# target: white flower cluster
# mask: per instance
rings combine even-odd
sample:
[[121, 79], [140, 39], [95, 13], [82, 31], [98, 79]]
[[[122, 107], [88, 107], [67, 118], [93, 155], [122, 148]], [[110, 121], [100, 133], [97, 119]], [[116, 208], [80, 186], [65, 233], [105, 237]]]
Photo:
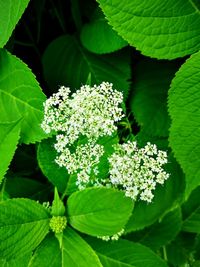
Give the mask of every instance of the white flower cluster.
[[115, 151], [108, 160], [110, 164], [110, 181], [112, 185], [118, 188], [122, 188], [125, 192], [125, 196], [133, 198], [131, 199], [136, 200], [139, 195], [141, 200], [151, 202], [154, 196], [152, 192], [155, 190], [157, 183], [162, 184], [169, 178], [169, 174], [163, 170], [163, 165], [167, 163], [167, 153], [163, 151], [157, 149], [156, 145], [148, 143], [144, 148], [138, 148], [136, 142], [130, 142], [129, 142], [115, 146]]
[[60, 155], [56, 157], [56, 162], [59, 166], [63, 167], [63, 166], [67, 168], [69, 174], [78, 173], [77, 175], [77, 179], [76, 183], [79, 188], [80, 189], [84, 189], [86, 185], [90, 183], [90, 178], [92, 171], [96, 176], [98, 173], [98, 164], [100, 159], [104, 152], [104, 148], [103, 146], [98, 144], [94, 144], [93, 142], [88, 142], [88, 143], [84, 145], [82, 144], [77, 146], [75, 152], [71, 152], [69, 148], [65, 147]]
[[115, 122], [117, 122], [123, 117], [122, 108], [119, 107], [123, 100], [123, 94], [120, 92], [112, 88], [112, 84], [104, 82], [98, 86], [91, 87], [88, 85], [83, 86], [69, 97], [70, 89], [62, 86], [57, 93], [48, 99], [46, 101], [44, 105], [44, 119], [42, 125], [43, 130], [47, 133], [49, 133], [53, 130], [57, 132], [63, 132], [58, 141], [62, 140], [62, 145], [61, 147], [72, 144], [81, 136], [85, 136], [90, 140], [96, 141], [99, 137], [107, 135], [112, 135], [117, 129]]
[[[77, 184], [79, 189], [83, 189], [89, 182], [91, 173], [98, 174], [98, 169], [97, 165], [104, 152], [104, 147], [96, 143], [99, 138], [107, 135], [111, 136], [117, 129], [115, 123], [119, 121], [124, 116], [122, 110], [119, 106], [123, 101], [123, 97], [122, 93], [112, 88], [112, 84], [104, 82], [97, 86], [91, 87], [87, 85], [83, 86], [70, 96], [70, 89], [63, 86], [60, 88], [58, 92], [44, 102], [44, 119], [41, 126], [46, 133], [57, 132], [55, 148], [59, 154], [56, 159], [56, 161], [60, 166], [64, 166], [70, 174], [77, 173]], [[86, 143], [79, 145], [79, 140], [82, 138], [86, 138]]]
[[113, 240], [111, 241], [116, 241], [121, 237], [124, 232], [124, 229], [122, 229], [122, 230], [112, 236], [97, 236], [97, 238], [102, 239], [104, 241], [108, 241]]

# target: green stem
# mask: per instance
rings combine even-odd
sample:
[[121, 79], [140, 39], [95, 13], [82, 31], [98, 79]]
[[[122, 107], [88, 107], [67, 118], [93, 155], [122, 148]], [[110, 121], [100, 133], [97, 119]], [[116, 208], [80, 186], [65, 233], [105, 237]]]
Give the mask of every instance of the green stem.
[[162, 247], [163, 251], [163, 257], [165, 261], [168, 261], [166, 247], [164, 246]]
[[64, 24], [59, 13], [57, 8], [53, 1], [54, 0], [51, 0], [51, 4], [54, 10], [55, 14], [57, 18], [61, 28], [64, 33], [66, 32], [66, 29]]
[[41, 57], [41, 55], [39, 50], [36, 44], [32, 34], [29, 28], [26, 23], [25, 21], [24, 24], [25, 30], [28, 36], [32, 42], [32, 45], [39, 57], [40, 59]]

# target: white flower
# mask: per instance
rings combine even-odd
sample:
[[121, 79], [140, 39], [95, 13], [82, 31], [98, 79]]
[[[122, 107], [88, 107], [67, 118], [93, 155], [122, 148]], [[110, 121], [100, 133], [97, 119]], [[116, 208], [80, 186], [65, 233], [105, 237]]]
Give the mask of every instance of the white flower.
[[128, 141], [127, 143], [121, 144], [115, 146], [115, 151], [108, 160], [110, 164], [110, 181], [113, 186], [117, 188], [122, 188], [125, 192], [126, 196], [136, 200], [138, 196], [142, 200], [149, 202], [151, 202], [154, 196], [153, 193], [156, 187], [156, 183], [162, 184], [169, 178], [169, 174], [163, 170], [163, 165], [167, 163], [167, 153], [163, 151], [157, 149], [156, 145], [148, 143], [144, 148], [137, 148], [137, 143]]
[[[73, 144], [80, 136], [85, 136], [90, 140], [96, 141], [100, 137], [113, 134], [117, 129], [115, 123], [119, 121], [124, 116], [122, 110], [119, 106], [123, 101], [123, 97], [122, 93], [112, 88], [112, 84], [110, 83], [104, 82], [98, 86], [91, 87], [87, 85], [83, 86], [69, 97], [70, 90], [69, 88], [61, 87], [58, 92], [48, 99], [46, 101], [44, 105], [44, 119], [41, 126], [46, 133], [53, 131], [62, 132], [57, 138], [58, 145], [57, 146], [58, 150], [62, 150], [64, 146]], [[60, 148], [60, 141], [63, 142]]]
[[79, 189], [84, 189], [86, 186], [90, 181], [90, 176], [92, 172], [97, 173], [98, 173], [98, 166], [97, 166], [100, 160], [100, 159], [104, 152], [104, 147], [101, 145], [91, 142], [87, 142], [89, 143], [78, 145], [76, 148], [74, 152], [71, 152], [69, 148], [65, 147], [60, 154], [56, 158], [56, 162], [59, 166], [64, 167], [66, 168], [69, 174], [77, 173], [77, 178], [76, 185], [77, 185]]
[[97, 238], [102, 239], [104, 241], [108, 241], [113, 240], [111, 241], [116, 241], [123, 235], [124, 231], [124, 229], [121, 229], [119, 232], [111, 236], [97, 236]]
[[[123, 94], [112, 88], [112, 83], [103, 82], [98, 86], [94, 85], [92, 88], [88, 85], [83, 86], [70, 96], [70, 89], [63, 86], [44, 103], [44, 119], [41, 126], [46, 133], [56, 132], [56, 142], [54, 146], [58, 154], [55, 160], [58, 165], [66, 168], [69, 174], [77, 174], [77, 179], [76, 183], [79, 189], [83, 189], [88, 185], [100, 185], [98, 179], [95, 180], [99, 172], [98, 165], [100, 159], [104, 152], [104, 146], [97, 143], [99, 138], [105, 136], [111, 136], [117, 129], [115, 123], [119, 121], [124, 115], [120, 106], [123, 101]], [[95, 178], [90, 180], [92, 174]], [[79, 143], [80, 139], [82, 144]]]
[[[144, 148], [138, 148], [137, 143], [128, 141], [127, 143], [115, 145], [114, 152], [108, 159], [110, 167], [109, 173], [109, 177], [105, 179], [101, 179], [99, 173], [98, 165], [104, 152], [104, 146], [98, 144], [99, 138], [106, 136], [111, 136], [117, 129], [116, 123], [124, 116], [121, 106], [123, 99], [122, 93], [112, 88], [112, 84], [104, 82], [97, 86], [91, 87], [87, 85], [83, 86], [70, 96], [70, 89], [63, 86], [44, 103], [44, 119], [41, 126], [46, 133], [52, 132], [56, 133], [56, 142], [54, 146], [58, 154], [55, 160], [58, 165], [66, 168], [69, 174], [77, 174], [76, 184], [81, 191], [87, 186], [91, 186], [100, 187], [100, 186], [113, 187], [124, 190], [126, 196], [135, 200], [138, 198], [144, 201], [151, 202], [154, 196], [153, 192], [156, 188], [156, 184], [163, 184], [169, 178], [169, 174], [163, 169], [163, 165], [167, 163], [167, 153], [157, 149], [156, 145], [148, 142]], [[118, 236], [113, 236], [114, 240]]]

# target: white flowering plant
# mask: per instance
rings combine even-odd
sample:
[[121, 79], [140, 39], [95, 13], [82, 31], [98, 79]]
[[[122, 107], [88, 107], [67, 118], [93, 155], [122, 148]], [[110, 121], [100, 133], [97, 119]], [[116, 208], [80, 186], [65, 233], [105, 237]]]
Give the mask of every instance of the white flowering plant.
[[[150, 203], [154, 196], [152, 192], [156, 189], [156, 184], [163, 184], [169, 178], [169, 174], [162, 168], [168, 161], [166, 152], [157, 149], [156, 145], [148, 142], [144, 148], [137, 148], [137, 141], [129, 141], [122, 144], [116, 143], [118, 144], [110, 144], [110, 150], [114, 152], [108, 154], [102, 141], [106, 140], [107, 137], [113, 138], [113, 135], [117, 135], [117, 124], [125, 115], [122, 109], [123, 98], [123, 94], [115, 89], [111, 83], [104, 82], [99, 85], [95, 85], [92, 87], [88, 85], [83, 86], [70, 96], [70, 89], [63, 86], [44, 103], [44, 119], [41, 126], [46, 133], [54, 132], [56, 135], [56, 141], [54, 147], [58, 154], [54, 160], [60, 167], [64, 167], [69, 174], [75, 174], [73, 177], [78, 190], [82, 190], [87, 187], [105, 187], [116, 188], [124, 191], [126, 197], [129, 197], [136, 201], [139, 195], [139, 199]], [[109, 165], [106, 176], [99, 175], [99, 166], [102, 156], [106, 153], [106, 160]]]
[[[145, 267], [174, 267], [199, 266], [200, 258], [200, 214], [199, 210], [200, 178], [199, 144], [200, 136], [200, 107], [199, 26], [199, 5], [197, 0], [164, 0], [148, 1], [62, 0], [54, 1], [38, 0], [2, 1], [0, 8], [0, 267], [120, 267], [124, 266]], [[185, 56], [192, 56], [185, 61]]]

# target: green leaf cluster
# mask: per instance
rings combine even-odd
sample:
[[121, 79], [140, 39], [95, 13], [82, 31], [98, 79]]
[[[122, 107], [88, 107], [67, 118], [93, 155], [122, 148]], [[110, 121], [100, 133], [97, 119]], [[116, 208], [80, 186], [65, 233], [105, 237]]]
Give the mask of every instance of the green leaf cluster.
[[[132, 0], [96, 0], [69, 0], [65, 1], [27, 0], [0, 0], [0, 266], [7, 267], [123, 267], [127, 266], [142, 267], [171, 267], [200, 266], [200, 206], [199, 202], [200, 186], [200, 20], [200, 4], [198, 0], [150, 0], [146, 1]], [[112, 136], [102, 138], [97, 141], [106, 149], [100, 161], [98, 179], [107, 179], [109, 171], [108, 157], [113, 153], [115, 144], [136, 140], [140, 148], [148, 142], [156, 144], [158, 148], [168, 152], [168, 162], [165, 167], [170, 177], [164, 184], [157, 187], [152, 203], [148, 204], [139, 200], [134, 203], [131, 199], [126, 197], [122, 191], [104, 187], [92, 187], [79, 191], [76, 184], [77, 174], [70, 175], [66, 169], [55, 164], [56, 152], [54, 148], [55, 136], [45, 134], [41, 128], [44, 112], [43, 102], [62, 85], [70, 87], [72, 93], [85, 84], [93, 86], [104, 81], [113, 83], [113, 87], [123, 93], [124, 98], [123, 109], [126, 116], [118, 124], [118, 131]], [[118, 241], [102, 241], [107, 237], [113, 237], [123, 229], [125, 231]], [[60, 232], [53, 231], [61, 227]], [[56, 226], [52, 227], [52, 219]], [[63, 219], [64, 224], [60, 226]]]

